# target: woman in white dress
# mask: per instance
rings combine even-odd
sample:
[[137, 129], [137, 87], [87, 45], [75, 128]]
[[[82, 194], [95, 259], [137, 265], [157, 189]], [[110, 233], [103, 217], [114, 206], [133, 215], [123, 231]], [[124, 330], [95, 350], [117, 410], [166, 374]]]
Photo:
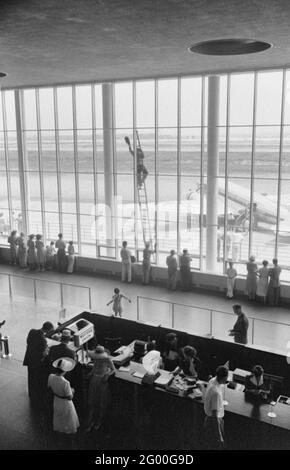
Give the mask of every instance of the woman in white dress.
[[75, 256], [75, 251], [73, 243], [73, 241], [70, 241], [68, 247], [68, 262], [67, 273], [72, 274], [73, 272]]
[[263, 303], [266, 304], [266, 300], [268, 288], [269, 270], [267, 266], [268, 266], [268, 262], [269, 261], [265, 260], [262, 262], [263, 266], [257, 272], [258, 278], [256, 294], [257, 297], [262, 299]]
[[40, 271], [45, 271], [45, 251], [44, 244], [42, 240], [42, 235], [38, 234], [36, 236], [36, 241], [35, 245], [36, 249], [36, 254], [38, 269]]
[[50, 374], [48, 380], [48, 386], [51, 390], [54, 396], [53, 407], [53, 431], [68, 435], [72, 435], [76, 434], [79, 424], [79, 420], [73, 402], [73, 397], [74, 391], [71, 387], [69, 381], [64, 378], [65, 373], [73, 369], [75, 362], [69, 358], [60, 358], [53, 362], [53, 367], [57, 368], [55, 374]]

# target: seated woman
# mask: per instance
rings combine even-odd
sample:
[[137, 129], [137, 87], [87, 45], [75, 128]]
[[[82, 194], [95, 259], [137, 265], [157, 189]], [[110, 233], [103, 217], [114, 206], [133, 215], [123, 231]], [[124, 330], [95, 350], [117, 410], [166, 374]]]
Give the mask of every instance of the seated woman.
[[166, 342], [165, 347], [162, 353], [162, 356], [164, 369], [171, 372], [175, 370], [178, 365], [179, 361], [178, 344], [178, 339], [176, 333], [172, 332], [171, 332], [166, 335]]
[[197, 356], [197, 352], [195, 348], [191, 346], [187, 345], [180, 350], [178, 367], [173, 371], [174, 374], [183, 373], [184, 375], [192, 377], [197, 379], [200, 371], [201, 365], [201, 361]]
[[270, 382], [264, 379], [264, 371], [261, 365], [255, 365], [252, 370], [252, 374], [246, 377], [245, 384], [245, 392], [248, 397], [259, 397], [266, 400], [269, 396], [271, 391], [270, 388]]

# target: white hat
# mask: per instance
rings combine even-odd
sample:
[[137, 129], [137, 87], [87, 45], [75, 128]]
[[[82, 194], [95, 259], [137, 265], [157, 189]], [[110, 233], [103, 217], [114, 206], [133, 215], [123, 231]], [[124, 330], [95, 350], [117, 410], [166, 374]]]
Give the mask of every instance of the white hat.
[[61, 369], [62, 371], [67, 372], [73, 370], [76, 364], [75, 360], [71, 358], [67, 357], [61, 357], [54, 361], [52, 365], [55, 368]]

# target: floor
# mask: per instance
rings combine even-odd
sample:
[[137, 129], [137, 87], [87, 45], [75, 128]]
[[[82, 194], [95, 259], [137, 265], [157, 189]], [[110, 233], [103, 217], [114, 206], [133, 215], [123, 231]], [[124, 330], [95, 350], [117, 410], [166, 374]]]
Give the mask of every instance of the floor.
[[[58, 444], [51, 435], [43, 430], [43, 425], [33, 414], [28, 402], [26, 370], [22, 365], [26, 337], [30, 328], [41, 326], [43, 322], [49, 320], [56, 324], [60, 317], [59, 282], [63, 283], [63, 302], [67, 317], [88, 308], [90, 287], [91, 291], [91, 306], [93, 311], [109, 315], [111, 314], [111, 308], [105, 305], [112, 297], [114, 287], [120, 287], [122, 292], [131, 299], [133, 303], [124, 302], [124, 318], [137, 319], [137, 296], [139, 296], [139, 317], [142, 321], [170, 326], [172, 321], [172, 301], [175, 305], [174, 328], [201, 334], [208, 333], [210, 315], [212, 314], [213, 336], [226, 338], [226, 331], [233, 325], [234, 318], [231, 314], [233, 301], [229, 301], [221, 296], [207, 294], [200, 292], [168, 292], [165, 288], [135, 284], [121, 284], [119, 280], [74, 274], [70, 276], [53, 272], [35, 273], [27, 272], [5, 265], [0, 265], [0, 296], [1, 302], [0, 321], [6, 319], [6, 324], [2, 327], [1, 332], [8, 335], [11, 357], [0, 359], [0, 392], [2, 399], [0, 410], [1, 429], [0, 434], [0, 449], [58, 449]], [[269, 324], [265, 320], [285, 323], [290, 325], [290, 309], [279, 307], [274, 309], [242, 300], [244, 312], [255, 321], [254, 338], [259, 340], [261, 345], [286, 351], [288, 338], [290, 341], [290, 326]], [[94, 449], [101, 445], [106, 446], [106, 442], [94, 441], [78, 442], [77, 447]], [[11, 275], [12, 299], [9, 295], [8, 274]], [[34, 289], [34, 279], [37, 279], [35, 291]], [[36, 291], [37, 301], [33, 300]]]

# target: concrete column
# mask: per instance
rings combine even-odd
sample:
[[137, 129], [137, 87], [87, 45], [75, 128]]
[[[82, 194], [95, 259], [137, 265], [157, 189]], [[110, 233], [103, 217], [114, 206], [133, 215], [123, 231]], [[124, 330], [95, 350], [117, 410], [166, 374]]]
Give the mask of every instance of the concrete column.
[[[25, 148], [25, 141], [22, 134], [23, 129], [24, 125], [24, 118], [22, 98], [22, 92], [18, 90], [14, 90], [15, 106], [16, 123], [17, 139], [18, 163], [19, 172], [20, 192], [21, 203], [22, 225], [22, 231], [28, 236], [28, 221], [27, 216], [29, 208], [29, 179], [27, 175], [27, 162]], [[13, 227], [13, 229], [17, 229], [17, 227]]]
[[106, 236], [107, 244], [114, 245], [115, 241], [114, 230], [114, 174], [113, 145], [113, 88], [111, 83], [104, 83], [102, 87], [103, 115], [103, 127], [104, 161], [104, 188], [106, 211], [106, 221], [105, 225], [106, 229]]
[[219, 110], [220, 88], [220, 76], [210, 76], [208, 80], [208, 126], [207, 149], [207, 201], [206, 224], [206, 271], [211, 272], [216, 271], [217, 257], [217, 238], [218, 216], [218, 187], [219, 165]]

